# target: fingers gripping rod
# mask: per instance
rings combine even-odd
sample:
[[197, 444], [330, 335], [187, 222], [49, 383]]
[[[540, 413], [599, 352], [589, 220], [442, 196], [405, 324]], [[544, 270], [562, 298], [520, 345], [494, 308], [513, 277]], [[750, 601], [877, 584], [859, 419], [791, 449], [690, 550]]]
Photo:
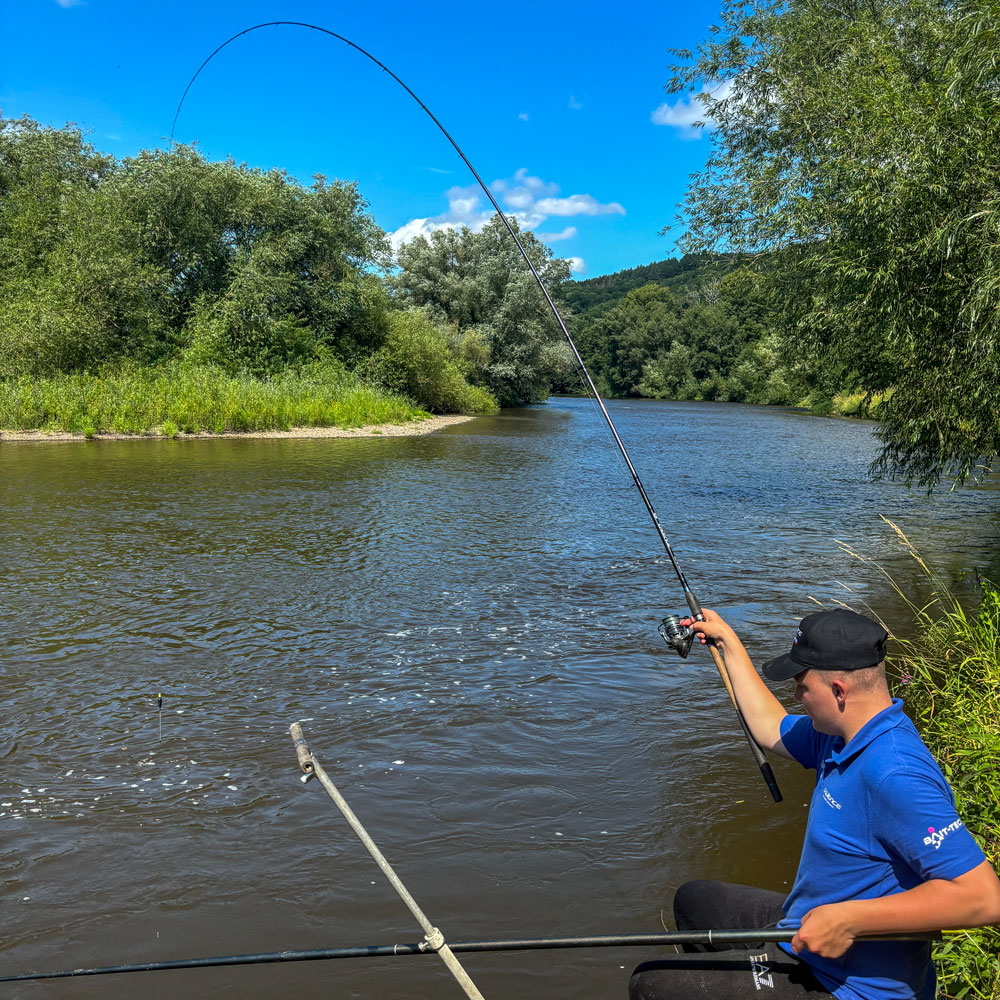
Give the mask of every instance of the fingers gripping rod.
[[[685, 599], [695, 620], [703, 620], [702, 607], [689, 587], [648, 495], [586, 366], [550, 294], [510, 220], [456, 141], [413, 90], [371, 53], [340, 34], [310, 23], [294, 21], [272, 21], [249, 27], [227, 39], [207, 57], [189, 81], [175, 111], [170, 136], [172, 142], [180, 110], [189, 91], [204, 68], [221, 50], [237, 39], [259, 29], [282, 26], [299, 27], [321, 32], [344, 43], [367, 58], [394, 79], [423, 110], [443, 134], [473, 175], [512, 238], [546, 301], [581, 371], [590, 393], [597, 403], [636, 486], [684, 592]], [[717, 647], [711, 646], [710, 650], [756, 761], [775, 801], [781, 801], [781, 795], [762, 750], [753, 737], [736, 701], [724, 659]]]

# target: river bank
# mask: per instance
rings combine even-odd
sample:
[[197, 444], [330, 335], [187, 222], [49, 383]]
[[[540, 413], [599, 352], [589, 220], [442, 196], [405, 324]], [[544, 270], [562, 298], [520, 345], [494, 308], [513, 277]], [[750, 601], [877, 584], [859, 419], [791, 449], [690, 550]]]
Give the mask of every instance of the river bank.
[[208, 432], [182, 433], [178, 432], [167, 435], [156, 431], [146, 434], [97, 433], [87, 435], [80, 432], [54, 431], [50, 432], [38, 430], [24, 431], [0, 430], [0, 441], [60, 443], [93, 440], [105, 440], [109, 441], [142, 439], [161, 440], [167, 437], [174, 439], [193, 440], [229, 438], [253, 438], [257, 439], [278, 438], [338, 438], [419, 436], [432, 433], [446, 427], [454, 426], [476, 419], [472, 416], [451, 414], [425, 417], [400, 424], [370, 424], [357, 427], [315, 426], [290, 428], [286, 430]]

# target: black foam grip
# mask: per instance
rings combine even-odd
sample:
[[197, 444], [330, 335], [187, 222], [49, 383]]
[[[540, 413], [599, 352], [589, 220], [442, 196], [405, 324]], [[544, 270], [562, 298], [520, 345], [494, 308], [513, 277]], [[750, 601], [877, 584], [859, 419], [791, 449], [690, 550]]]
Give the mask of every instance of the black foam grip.
[[760, 764], [760, 769], [766, 783], [771, 793], [773, 800], [777, 803], [783, 800], [782, 794], [777, 784], [770, 764], [765, 761]]

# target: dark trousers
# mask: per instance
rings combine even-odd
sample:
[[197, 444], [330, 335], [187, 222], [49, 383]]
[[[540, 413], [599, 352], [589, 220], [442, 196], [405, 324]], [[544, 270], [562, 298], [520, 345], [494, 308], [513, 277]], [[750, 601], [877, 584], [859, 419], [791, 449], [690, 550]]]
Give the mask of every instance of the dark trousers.
[[[761, 992], [768, 1000], [791, 1000], [809, 994], [815, 1000], [830, 996], [805, 963], [787, 954], [776, 945], [761, 943], [757, 947], [685, 946], [684, 954], [675, 954], [641, 964], [633, 972], [629, 986], [629, 1000], [684, 1000], [688, 998], [711, 997], [715, 1000], [744, 1000]], [[702, 880], [683, 884], [674, 896], [674, 918], [678, 930], [704, 930], [718, 928], [773, 928], [781, 916], [781, 906], [785, 897], [780, 893], [721, 882]]]

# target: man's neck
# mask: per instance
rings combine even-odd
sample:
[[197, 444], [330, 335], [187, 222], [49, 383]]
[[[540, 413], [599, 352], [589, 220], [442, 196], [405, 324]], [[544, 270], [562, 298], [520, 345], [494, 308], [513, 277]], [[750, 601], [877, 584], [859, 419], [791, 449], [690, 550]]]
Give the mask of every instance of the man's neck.
[[846, 708], [841, 718], [840, 735], [846, 744], [874, 717], [891, 706], [892, 700], [887, 691], [874, 691], [870, 695], [860, 696], [855, 694], [853, 704]]

